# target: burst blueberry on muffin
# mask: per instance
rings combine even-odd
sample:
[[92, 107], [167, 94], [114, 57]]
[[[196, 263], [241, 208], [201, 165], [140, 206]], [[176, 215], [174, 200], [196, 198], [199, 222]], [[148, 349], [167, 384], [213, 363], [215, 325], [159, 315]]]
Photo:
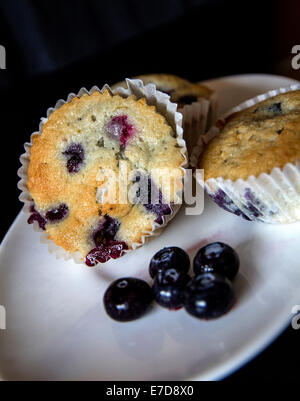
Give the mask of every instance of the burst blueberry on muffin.
[[200, 159], [198, 167], [204, 169], [205, 185], [210, 196], [221, 206], [227, 210], [243, 216], [248, 219], [269, 222], [288, 222], [298, 220], [300, 216], [300, 189], [298, 181], [300, 154], [300, 90], [297, 90], [277, 95], [255, 104], [251, 107], [231, 115], [226, 119], [217, 123], [220, 131], [214, 138], [209, 141]]
[[[28, 223], [37, 222], [41, 229], [46, 231], [50, 239], [70, 253], [79, 252], [90, 266], [120, 256], [135, 243], [139, 243], [145, 234], [151, 232], [154, 223], [163, 224], [166, 216], [172, 213], [172, 204], [177, 190], [181, 191], [184, 158], [173, 128], [162, 115], [157, 112], [154, 106], [148, 106], [144, 98], [138, 100], [133, 96], [125, 98], [111, 94], [106, 90], [102, 93], [97, 91], [75, 98], [54, 111], [49, 117], [40, 134], [36, 134], [33, 138], [28, 169], [26, 186], [32, 198], [31, 211]], [[114, 184], [117, 196], [120, 190], [119, 181], [112, 183], [110, 175], [115, 173], [117, 178], [121, 162], [126, 163], [128, 183], [125, 189], [135, 188], [135, 202], [114, 202], [108, 197], [109, 187]], [[164, 174], [172, 175], [170, 188], [164, 187], [150, 175], [151, 170], [163, 167]], [[149, 194], [139, 202], [139, 184], [145, 180], [147, 190], [156, 189], [159, 201], [155, 204], [151, 203]]]

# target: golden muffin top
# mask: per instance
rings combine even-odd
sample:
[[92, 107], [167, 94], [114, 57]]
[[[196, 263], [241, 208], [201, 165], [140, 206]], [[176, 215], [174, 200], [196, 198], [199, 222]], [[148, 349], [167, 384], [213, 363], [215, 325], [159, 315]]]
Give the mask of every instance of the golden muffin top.
[[205, 180], [220, 177], [233, 180], [246, 179], [251, 175], [258, 176], [262, 173], [270, 173], [274, 167], [283, 168], [286, 163], [296, 163], [300, 158], [300, 89], [275, 96], [230, 116], [223, 122], [219, 123], [220, 132], [206, 146], [199, 162], [199, 168], [204, 169]]

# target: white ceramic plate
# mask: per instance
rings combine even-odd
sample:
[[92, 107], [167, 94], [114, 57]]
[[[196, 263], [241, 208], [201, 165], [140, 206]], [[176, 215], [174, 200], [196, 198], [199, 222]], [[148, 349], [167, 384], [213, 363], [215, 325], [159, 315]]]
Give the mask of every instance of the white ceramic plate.
[[[39, 243], [39, 236], [26, 222], [24, 214], [20, 213], [2, 243], [0, 259], [0, 304], [6, 307], [6, 330], [0, 330], [0, 372], [4, 380], [18, 379], [23, 380], [39, 379], [52, 380], [145, 380], [218, 379], [228, 374], [259, 352], [283, 330], [289, 322], [293, 305], [300, 304], [300, 277], [299, 254], [300, 223], [277, 226], [247, 222], [219, 208], [209, 199], [205, 199], [205, 212], [199, 216], [185, 216], [183, 207], [178, 215], [167, 227], [161, 236], [154, 239], [145, 246], [122, 258], [93, 269], [60, 260], [48, 253], [47, 246]], [[164, 246], [173, 245], [183, 247], [192, 257], [198, 248], [205, 244], [217, 240], [223, 241], [235, 247], [241, 257], [241, 269], [235, 283], [237, 302], [231, 312], [218, 320], [207, 322], [198, 320], [190, 316], [183, 310], [172, 312], [156, 306], [144, 317], [131, 323], [118, 323], [108, 318], [103, 309], [102, 302], [103, 293], [111, 281], [122, 276], [132, 275], [148, 279], [148, 264], [154, 253]], [[242, 75], [210, 81], [209, 84], [220, 93], [220, 113], [244, 100], [271, 89], [289, 85], [295, 81], [281, 77], [265, 75]]]

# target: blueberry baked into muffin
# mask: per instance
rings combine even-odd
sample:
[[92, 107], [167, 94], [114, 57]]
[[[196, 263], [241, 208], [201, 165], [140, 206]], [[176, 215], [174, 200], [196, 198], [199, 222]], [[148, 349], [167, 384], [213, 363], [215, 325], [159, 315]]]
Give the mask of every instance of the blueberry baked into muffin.
[[271, 97], [248, 108], [233, 114], [224, 120], [220, 120], [217, 125], [220, 131], [214, 138], [209, 141], [201, 156], [198, 167], [204, 170], [205, 187], [210, 196], [222, 207], [227, 210], [251, 220], [280, 223], [295, 221], [300, 219], [300, 188], [299, 184], [300, 138], [300, 90], [296, 90]]
[[[141, 242], [143, 235], [152, 231], [154, 224], [162, 225], [165, 221], [165, 216], [172, 214], [172, 204], [177, 190], [181, 191], [184, 157], [173, 128], [154, 106], [149, 106], [144, 98], [137, 100], [135, 96], [123, 97], [111, 94], [107, 89], [102, 92], [97, 91], [77, 97], [58, 108], [50, 115], [39, 134], [33, 135], [28, 168], [26, 186], [32, 198], [28, 223], [37, 223], [54, 243], [71, 253], [79, 252], [85, 260], [87, 265], [92, 266], [120, 256], [128, 249], [132, 249], [133, 244]], [[113, 202], [107, 195], [112, 184], [111, 177], [115, 172], [117, 178], [121, 163], [126, 163], [126, 190], [133, 192], [133, 201], [129, 200]], [[170, 188], [165, 187], [149, 173], [162, 167], [163, 173], [172, 178]], [[158, 195], [158, 201], [154, 204], [149, 194], [154, 188]], [[141, 182], [146, 182], [146, 196], [141, 196]], [[114, 182], [116, 195], [119, 195], [120, 185], [118, 180]]]

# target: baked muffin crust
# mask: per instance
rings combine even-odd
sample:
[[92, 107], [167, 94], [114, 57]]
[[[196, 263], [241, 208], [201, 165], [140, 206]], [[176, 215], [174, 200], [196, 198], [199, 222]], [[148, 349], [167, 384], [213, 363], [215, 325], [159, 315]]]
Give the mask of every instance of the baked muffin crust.
[[221, 177], [235, 181], [240, 178], [245, 180], [251, 175], [258, 176], [262, 173], [270, 173], [274, 167], [283, 168], [286, 163], [296, 163], [300, 158], [300, 91], [297, 90], [272, 97], [251, 107], [228, 117], [224, 124], [220, 124], [221, 131], [209, 142], [203, 153], [198, 166], [204, 170], [205, 179]]

